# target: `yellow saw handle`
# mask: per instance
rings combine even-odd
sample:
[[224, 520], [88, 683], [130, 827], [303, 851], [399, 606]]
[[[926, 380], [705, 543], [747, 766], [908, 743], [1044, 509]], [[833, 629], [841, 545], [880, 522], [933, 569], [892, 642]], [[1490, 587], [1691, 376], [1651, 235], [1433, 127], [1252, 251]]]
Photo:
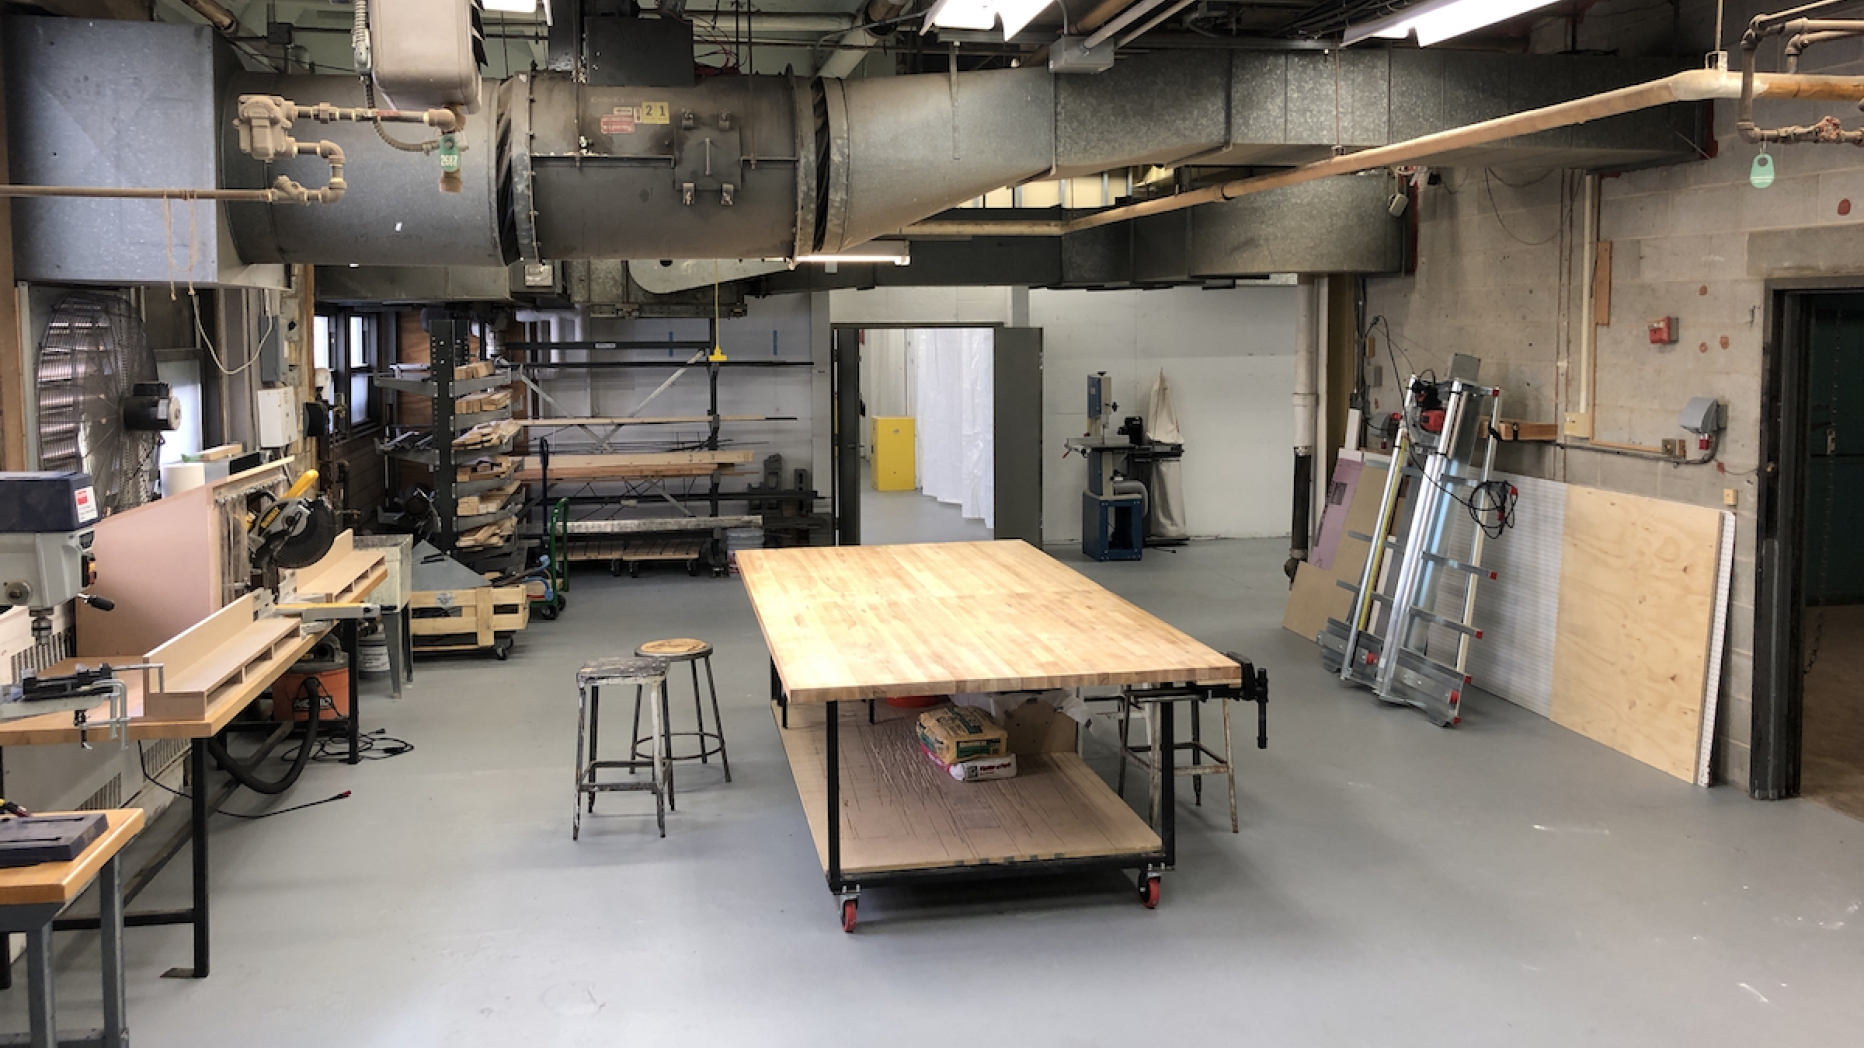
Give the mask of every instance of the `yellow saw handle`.
[[285, 493], [284, 497], [288, 499], [300, 498], [309, 493], [315, 486], [319, 478], [318, 472], [314, 469], [306, 469]]

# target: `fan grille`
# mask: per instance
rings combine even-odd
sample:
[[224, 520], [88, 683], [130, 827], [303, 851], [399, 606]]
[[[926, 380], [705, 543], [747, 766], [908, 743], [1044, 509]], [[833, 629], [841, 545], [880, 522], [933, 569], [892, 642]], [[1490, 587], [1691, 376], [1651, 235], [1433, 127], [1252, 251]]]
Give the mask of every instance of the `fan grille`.
[[55, 307], [39, 352], [36, 372], [40, 461], [43, 469], [90, 473], [102, 507], [110, 513], [132, 508], [153, 499], [159, 437], [153, 432], [128, 430], [124, 424], [122, 405], [136, 383], [157, 381], [156, 363], [141, 322], [127, 298], [111, 294], [80, 292], [65, 296]]

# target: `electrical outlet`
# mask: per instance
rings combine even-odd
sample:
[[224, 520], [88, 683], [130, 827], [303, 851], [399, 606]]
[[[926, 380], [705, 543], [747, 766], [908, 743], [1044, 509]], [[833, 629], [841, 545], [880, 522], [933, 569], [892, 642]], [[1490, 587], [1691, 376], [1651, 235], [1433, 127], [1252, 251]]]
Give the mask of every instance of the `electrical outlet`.
[[1687, 458], [1690, 452], [1690, 440], [1676, 438], [1665, 438], [1660, 442], [1664, 454], [1670, 457], [1679, 458]]
[[1734, 507], [1738, 505], [1738, 491], [1734, 488], [1725, 488], [1723, 491], [1723, 504], [1729, 507]]
[[1593, 436], [1592, 419], [1589, 413], [1570, 412], [1565, 414], [1565, 423], [1564, 430], [1566, 436], [1589, 439]]

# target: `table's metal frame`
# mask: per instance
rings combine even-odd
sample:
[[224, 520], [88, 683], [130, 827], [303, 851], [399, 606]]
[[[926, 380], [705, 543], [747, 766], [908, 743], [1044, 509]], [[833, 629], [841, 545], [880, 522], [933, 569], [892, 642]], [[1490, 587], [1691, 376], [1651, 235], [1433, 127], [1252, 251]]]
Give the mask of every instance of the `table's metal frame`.
[[[1075, 858], [1021, 860], [869, 872], [852, 879], [843, 875], [841, 858], [839, 701], [824, 702], [826, 714], [824, 741], [826, 769], [826, 879], [829, 891], [845, 904], [857, 900], [863, 887], [876, 887], [918, 882], [1062, 873], [1086, 869], [1137, 869], [1142, 892], [1147, 880], [1175, 867], [1175, 747], [1159, 748], [1159, 814], [1157, 828], [1162, 846], [1157, 850]], [[1263, 708], [1262, 744], [1266, 743], [1267, 672], [1255, 670], [1248, 661], [1231, 654], [1243, 669], [1241, 684], [1178, 684], [1132, 693], [1144, 701], [1157, 701], [1159, 734], [1164, 739], [1175, 738], [1174, 699], [1196, 697], [1258, 701]], [[778, 707], [781, 726], [788, 728], [788, 700], [774, 657], [771, 661], [771, 699]], [[872, 700], [868, 700], [870, 724], [873, 718]]]
[[28, 1045], [32, 1048], [53, 1048], [94, 1045], [103, 1048], [126, 1048], [128, 1043], [122, 933], [125, 923], [123, 888], [118, 853], [103, 862], [95, 881], [98, 886], [100, 915], [90, 926], [102, 928], [101, 958], [103, 1027], [65, 1035], [58, 1031], [54, 985], [53, 932], [60, 924], [55, 915], [67, 905], [51, 903], [0, 907], [0, 930], [8, 939], [13, 931], [26, 933], [30, 1033], [0, 1035], [0, 1045]]
[[[121, 905], [124, 909], [148, 887], [186, 843], [190, 848], [191, 899], [188, 907], [122, 913], [123, 925], [133, 927], [186, 924], [192, 927], [192, 966], [170, 968], [164, 978], [206, 978], [210, 973], [209, 819], [240, 786], [231, 780], [210, 795], [206, 786], [210, 763], [207, 736], [188, 740], [189, 819], [186, 826], [163, 839], [149, 858], [128, 879], [122, 888]], [[346, 764], [360, 763], [360, 699], [359, 674], [355, 672], [359, 633], [358, 620], [341, 620], [337, 624], [340, 642], [349, 659], [349, 715], [346, 726], [349, 748]], [[66, 917], [53, 920], [50, 931], [99, 930], [101, 917]], [[11, 989], [10, 932], [0, 929], [0, 990]], [[0, 797], [5, 795], [4, 749], [0, 747]], [[223, 732], [240, 727], [230, 724]], [[323, 723], [343, 724], [342, 720]]]

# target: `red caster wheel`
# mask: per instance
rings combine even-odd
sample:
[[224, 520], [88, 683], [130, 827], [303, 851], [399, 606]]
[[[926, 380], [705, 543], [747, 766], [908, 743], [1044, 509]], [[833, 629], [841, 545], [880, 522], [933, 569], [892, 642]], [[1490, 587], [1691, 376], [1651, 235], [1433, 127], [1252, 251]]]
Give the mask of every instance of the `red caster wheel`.
[[1140, 902], [1146, 909], [1154, 909], [1158, 906], [1161, 896], [1161, 881], [1155, 874], [1141, 877], [1137, 891]]
[[856, 928], [858, 900], [851, 899], [842, 901], [842, 926], [845, 933], [850, 933]]

